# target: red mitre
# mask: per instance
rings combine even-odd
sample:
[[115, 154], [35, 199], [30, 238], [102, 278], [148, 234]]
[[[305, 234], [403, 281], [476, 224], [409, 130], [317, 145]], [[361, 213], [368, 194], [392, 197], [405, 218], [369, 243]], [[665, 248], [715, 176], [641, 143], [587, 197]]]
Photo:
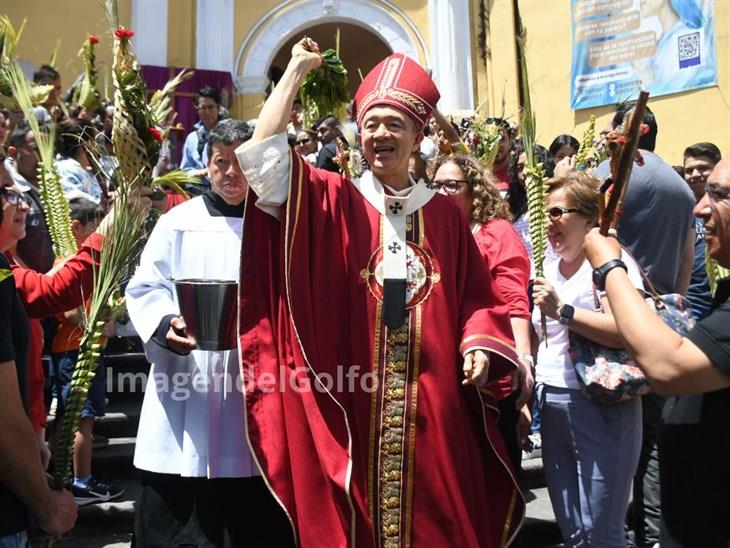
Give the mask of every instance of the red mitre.
[[403, 54], [397, 53], [386, 58], [370, 71], [360, 85], [356, 93], [354, 103], [357, 114], [357, 123], [360, 127], [364, 113], [373, 106], [389, 106], [394, 107], [404, 112], [412, 118], [420, 128], [424, 127], [440, 97], [440, 93], [426, 71], [415, 61]]

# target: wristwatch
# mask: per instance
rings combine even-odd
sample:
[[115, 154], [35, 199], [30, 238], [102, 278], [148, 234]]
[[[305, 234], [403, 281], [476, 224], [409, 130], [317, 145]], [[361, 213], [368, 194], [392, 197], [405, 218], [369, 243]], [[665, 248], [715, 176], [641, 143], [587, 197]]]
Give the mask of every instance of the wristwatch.
[[558, 320], [561, 325], [567, 326], [572, 320], [574, 316], [575, 310], [573, 306], [569, 304], [564, 304], [560, 310], [559, 316]]
[[623, 268], [627, 273], [627, 266], [621, 259], [614, 259], [607, 262], [601, 266], [593, 270], [592, 276], [593, 282], [597, 289], [601, 291], [605, 291], [605, 280], [608, 272], [617, 267]]

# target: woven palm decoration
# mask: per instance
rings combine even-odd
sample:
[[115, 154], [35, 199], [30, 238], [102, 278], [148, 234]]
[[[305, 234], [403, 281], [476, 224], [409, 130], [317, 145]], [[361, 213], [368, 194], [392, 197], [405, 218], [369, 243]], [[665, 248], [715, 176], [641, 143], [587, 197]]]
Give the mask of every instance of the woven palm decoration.
[[[138, 201], [133, 199], [134, 189], [155, 184], [152, 178], [153, 162], [157, 162], [162, 134], [155, 126], [156, 122], [153, 112], [168, 115], [170, 111], [169, 101], [165, 106], [164, 97], [174, 90], [175, 83], [166, 86], [167, 91], [157, 99], [154, 110], [147, 100], [147, 91], [135, 58], [129, 49], [129, 40], [134, 33], [117, 25], [116, 0], [107, 0], [107, 10], [115, 36], [113, 73], [115, 105], [114, 127], [112, 131], [114, 148], [120, 164], [116, 199], [112, 213], [114, 222], [105, 237], [105, 242], [101, 252], [99, 268], [95, 273], [93, 289], [86, 317], [84, 334], [81, 341], [78, 360], [71, 380], [69, 397], [59, 435], [52, 484], [59, 489], [68, 483], [71, 471], [71, 456], [74, 436], [98, 365], [101, 348], [100, 343], [105, 323], [114, 315], [109, 303], [114, 303], [120, 282], [132, 269], [141, 250], [140, 242], [144, 234], [145, 215]], [[173, 185], [179, 178], [177, 173], [167, 173], [159, 182]], [[179, 75], [177, 83], [184, 78]]]
[[498, 125], [492, 122], [487, 122], [487, 119], [478, 114], [470, 124], [464, 139], [470, 150], [484, 167], [492, 169], [502, 136], [501, 130]]
[[[537, 162], [534, 153], [536, 129], [536, 119], [531, 107], [530, 91], [525, 50], [527, 32], [518, 18], [518, 23], [520, 31], [517, 41], [519, 53], [523, 102], [521, 116], [521, 131], [526, 157], [526, 173], [525, 180], [528, 206], [529, 230], [533, 251], [533, 260], [536, 276], [540, 277], [544, 276], [543, 265], [547, 247], [546, 183], [545, 173], [542, 163]], [[547, 346], [547, 332], [546, 319], [543, 313], [541, 317], [542, 336]]]
[[587, 126], [583, 134], [581, 144], [576, 156], [576, 167], [579, 171], [583, 171], [597, 167], [606, 157], [605, 150], [597, 148], [595, 137], [595, 115], [591, 115]]
[[150, 128], [154, 129], [147, 101], [147, 88], [141, 74], [141, 70], [134, 55], [130, 51], [130, 38], [135, 34], [128, 29], [118, 28], [114, 31], [115, 38], [113, 48], [113, 65], [112, 74], [114, 89], [114, 100], [115, 106], [112, 139], [115, 154], [118, 160], [123, 176], [130, 182], [137, 182], [143, 185], [151, 181], [152, 169], [159, 155], [160, 143], [154, 134], [150, 134]]
[[99, 38], [94, 35], [88, 35], [81, 49], [79, 50], [78, 55], [83, 61], [84, 67], [84, 74], [79, 84], [76, 100], [77, 104], [89, 110], [95, 110], [101, 106], [101, 95], [98, 86], [98, 72], [96, 66], [95, 46], [99, 43]]

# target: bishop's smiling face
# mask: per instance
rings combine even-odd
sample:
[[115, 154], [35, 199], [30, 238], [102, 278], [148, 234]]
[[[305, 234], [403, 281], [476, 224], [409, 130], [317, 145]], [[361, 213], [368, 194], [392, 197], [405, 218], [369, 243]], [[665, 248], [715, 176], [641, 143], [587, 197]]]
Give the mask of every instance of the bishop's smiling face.
[[363, 153], [370, 165], [374, 175], [381, 181], [397, 188], [402, 188], [408, 181], [408, 166], [411, 153], [419, 150], [420, 143], [423, 138], [423, 134], [406, 114], [397, 109], [390, 107], [377, 106], [370, 109], [363, 116], [360, 129], [363, 149]]

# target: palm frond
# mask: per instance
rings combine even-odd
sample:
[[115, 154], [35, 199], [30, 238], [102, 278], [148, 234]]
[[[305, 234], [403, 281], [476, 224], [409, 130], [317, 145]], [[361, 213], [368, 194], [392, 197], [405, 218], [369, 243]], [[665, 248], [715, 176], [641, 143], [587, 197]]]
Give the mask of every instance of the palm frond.
[[82, 59], [84, 66], [84, 73], [79, 85], [78, 100], [79, 105], [91, 110], [94, 110], [101, 106], [101, 95], [98, 88], [98, 73], [96, 65], [95, 43], [91, 36], [87, 36], [82, 46], [77, 55]]
[[[536, 162], [535, 152], [536, 136], [536, 118], [531, 106], [530, 90], [526, 56], [527, 32], [517, 13], [519, 34], [517, 38], [522, 98], [521, 131], [526, 157], [526, 175], [525, 179], [528, 204], [529, 230], [533, 251], [533, 260], [536, 276], [544, 276], [543, 265], [547, 247], [546, 183], [544, 169], [541, 163]], [[547, 344], [547, 329], [545, 316], [541, 314], [541, 324], [543, 338]]]
[[56, 45], [52, 51], [49, 57], [48, 65], [55, 68], [56, 67], [59, 50], [60, 50], [61, 42], [60, 38], [58, 39], [57, 40]]
[[188, 194], [184, 189], [182, 185], [187, 184], [196, 184], [200, 182], [200, 178], [192, 176], [180, 169], [175, 169], [163, 175], [158, 176], [153, 179], [151, 185], [153, 188], [160, 187], [164, 187], [171, 188], [187, 198]]
[[194, 71], [183, 69], [166, 83], [161, 90], [155, 91], [150, 100], [149, 105], [151, 113], [151, 117], [153, 124], [160, 127], [164, 126], [165, 122], [172, 111], [172, 95], [177, 87], [183, 82], [194, 75]]
[[107, 19], [112, 29], [115, 29], [119, 27], [118, 8], [117, 4], [117, 0], [106, 0], [104, 5]]
[[4, 64], [13, 61], [15, 57], [15, 50], [25, 27], [27, 20], [25, 17], [17, 31], [7, 15], [0, 15], [0, 64]]
[[100, 341], [106, 321], [110, 319], [111, 313], [108, 303], [113, 296], [121, 281], [134, 265], [141, 250], [140, 242], [142, 238], [145, 215], [139, 202], [132, 198], [133, 183], [123, 179], [112, 211], [113, 221], [105, 237], [105, 242], [99, 258], [99, 266], [94, 275], [94, 283], [85, 323], [85, 328], [79, 350], [79, 357], [70, 384], [70, 391], [55, 453], [55, 463], [52, 482], [55, 488], [63, 488], [69, 480], [71, 472], [71, 458], [74, 436], [78, 428], [80, 417], [88, 396], [88, 391], [96, 374], [101, 350]]
[[49, 230], [56, 255], [63, 258], [69, 257], [75, 253], [77, 248], [71, 229], [70, 211], [68, 201], [64, 195], [59, 174], [55, 165], [54, 149], [55, 143], [55, 125], [42, 131], [34, 114], [29, 86], [19, 66], [14, 62], [3, 67], [2, 72], [4, 78], [8, 83], [19, 106], [34, 133], [39, 152], [40, 160], [38, 165], [40, 188], [40, 196]]
[[2, 69], [15, 61], [15, 50], [26, 23], [26, 18], [22, 22], [20, 28], [16, 30], [9, 18], [5, 15], [0, 15], [0, 106], [9, 110], [16, 108], [17, 104], [6, 78], [2, 73]]

